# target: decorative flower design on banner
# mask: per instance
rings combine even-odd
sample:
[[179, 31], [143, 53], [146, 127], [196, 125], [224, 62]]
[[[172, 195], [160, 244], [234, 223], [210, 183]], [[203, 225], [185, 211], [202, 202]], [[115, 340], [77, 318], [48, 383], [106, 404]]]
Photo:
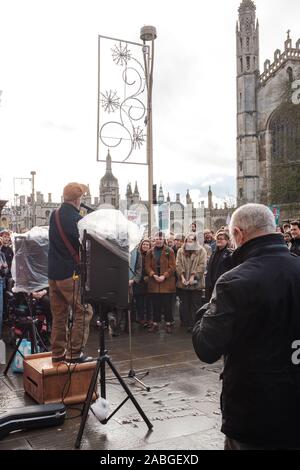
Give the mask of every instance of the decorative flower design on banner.
[[[108, 120], [103, 123], [99, 130], [99, 137], [102, 144], [109, 148], [122, 146], [123, 162], [127, 161], [134, 150], [139, 150], [144, 144], [146, 139], [147, 117], [147, 110], [144, 102], [147, 102], [147, 94], [145, 70], [141, 63], [136, 59], [128, 48], [127, 43], [120, 42], [111, 49], [113, 62], [122, 68], [120, 79], [120, 84], [125, 92], [119, 94], [122, 98], [119, 97], [117, 91], [110, 90], [100, 94], [100, 101], [105, 113], [115, 113], [114, 120]], [[144, 48], [143, 53], [145, 54]]]
[[101, 100], [102, 106], [106, 112], [111, 113], [109, 112], [114, 112], [120, 107], [120, 103], [119, 102], [120, 98], [117, 95], [117, 91], [114, 91], [114, 93], [111, 89], [110, 92], [106, 91], [105, 94], [101, 93], [100, 93], [103, 98]]
[[136, 148], [140, 149], [143, 144], [144, 144], [146, 135], [144, 133], [144, 129], [143, 129], [139, 126], [133, 129], [133, 146], [135, 150]]
[[117, 65], [123, 66], [127, 66], [127, 64], [131, 59], [132, 58], [130, 50], [129, 51], [128, 47], [126, 43], [123, 47], [121, 41], [118, 46], [116, 44], [112, 50], [112, 54], [113, 60]]

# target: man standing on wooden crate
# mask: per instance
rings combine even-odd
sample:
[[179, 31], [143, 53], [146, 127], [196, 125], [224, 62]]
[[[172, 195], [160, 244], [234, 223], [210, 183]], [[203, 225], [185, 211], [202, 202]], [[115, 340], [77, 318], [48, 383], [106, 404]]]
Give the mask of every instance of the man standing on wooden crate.
[[[50, 301], [53, 319], [51, 339], [52, 353], [52, 362], [57, 363], [65, 361], [71, 363], [80, 363], [89, 362], [93, 359], [82, 353], [87, 341], [89, 332], [89, 324], [92, 317], [92, 309], [89, 305], [86, 309], [81, 303], [80, 295], [79, 234], [77, 224], [81, 217], [79, 213], [81, 198], [88, 190], [87, 186], [77, 183], [70, 183], [63, 189], [63, 203], [60, 208], [51, 214], [49, 233], [49, 251], [48, 270]], [[72, 310], [71, 321], [68, 328], [68, 320], [70, 309]]]

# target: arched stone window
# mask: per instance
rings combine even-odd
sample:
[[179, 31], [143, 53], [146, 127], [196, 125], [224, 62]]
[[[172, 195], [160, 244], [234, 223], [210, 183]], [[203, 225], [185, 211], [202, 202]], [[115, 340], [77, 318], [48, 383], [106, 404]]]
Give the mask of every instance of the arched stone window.
[[250, 56], [248, 56], [246, 57], [247, 71], [251, 70], [250, 69]]
[[299, 189], [300, 185], [300, 106], [289, 103], [285, 103], [276, 110], [270, 120], [269, 125], [269, 130], [271, 134], [271, 184], [272, 204], [299, 202], [300, 198], [300, 193]]
[[220, 227], [226, 226], [226, 220], [222, 218], [219, 218], [213, 222], [213, 228], [215, 232], [216, 232], [222, 228]]
[[49, 223], [50, 216], [51, 212], [50, 210], [46, 210], [45, 213], [45, 224], [48, 225]]
[[294, 80], [293, 69], [290, 67], [287, 68], [287, 73], [289, 78], [289, 82], [291, 82], [291, 84]]
[[270, 121], [269, 127], [272, 137], [272, 160], [284, 162], [291, 161], [300, 161], [300, 106], [287, 103], [281, 106], [274, 114]]

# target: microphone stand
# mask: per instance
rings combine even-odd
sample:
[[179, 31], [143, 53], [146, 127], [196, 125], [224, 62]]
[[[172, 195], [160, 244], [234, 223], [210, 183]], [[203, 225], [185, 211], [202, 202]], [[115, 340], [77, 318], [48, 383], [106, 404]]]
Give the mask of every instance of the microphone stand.
[[[152, 389], [148, 386], [138, 378], [136, 372], [133, 367], [132, 343], [132, 322], [131, 315], [132, 311], [133, 293], [133, 288], [134, 287], [130, 286], [128, 292], [128, 326], [129, 342], [130, 364], [130, 369], [128, 373], [127, 378], [133, 379], [143, 388], [148, 392]], [[149, 371], [144, 371], [146, 372], [139, 372], [141, 375], [142, 380], [145, 377], [149, 375]], [[135, 271], [130, 267], [130, 262], [129, 265], [129, 269], [133, 275], [135, 275]]]
[[95, 209], [89, 206], [82, 202], [80, 203], [80, 207], [81, 207], [87, 210], [88, 214], [93, 212], [97, 209]]

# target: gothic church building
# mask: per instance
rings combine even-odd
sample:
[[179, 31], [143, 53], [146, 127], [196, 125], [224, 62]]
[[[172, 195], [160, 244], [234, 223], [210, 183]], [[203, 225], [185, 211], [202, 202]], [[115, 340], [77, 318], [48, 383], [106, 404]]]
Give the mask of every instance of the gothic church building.
[[278, 207], [281, 213], [280, 220], [296, 217], [300, 218], [300, 38], [294, 46], [288, 30], [283, 50], [276, 49], [272, 63], [269, 59], [264, 62], [264, 70], [260, 71], [260, 60], [259, 23], [256, 17], [256, 6], [252, 0], [243, 0], [239, 8], [239, 17], [236, 30], [237, 58], [237, 197], [238, 205], [251, 202], [256, 202]]

